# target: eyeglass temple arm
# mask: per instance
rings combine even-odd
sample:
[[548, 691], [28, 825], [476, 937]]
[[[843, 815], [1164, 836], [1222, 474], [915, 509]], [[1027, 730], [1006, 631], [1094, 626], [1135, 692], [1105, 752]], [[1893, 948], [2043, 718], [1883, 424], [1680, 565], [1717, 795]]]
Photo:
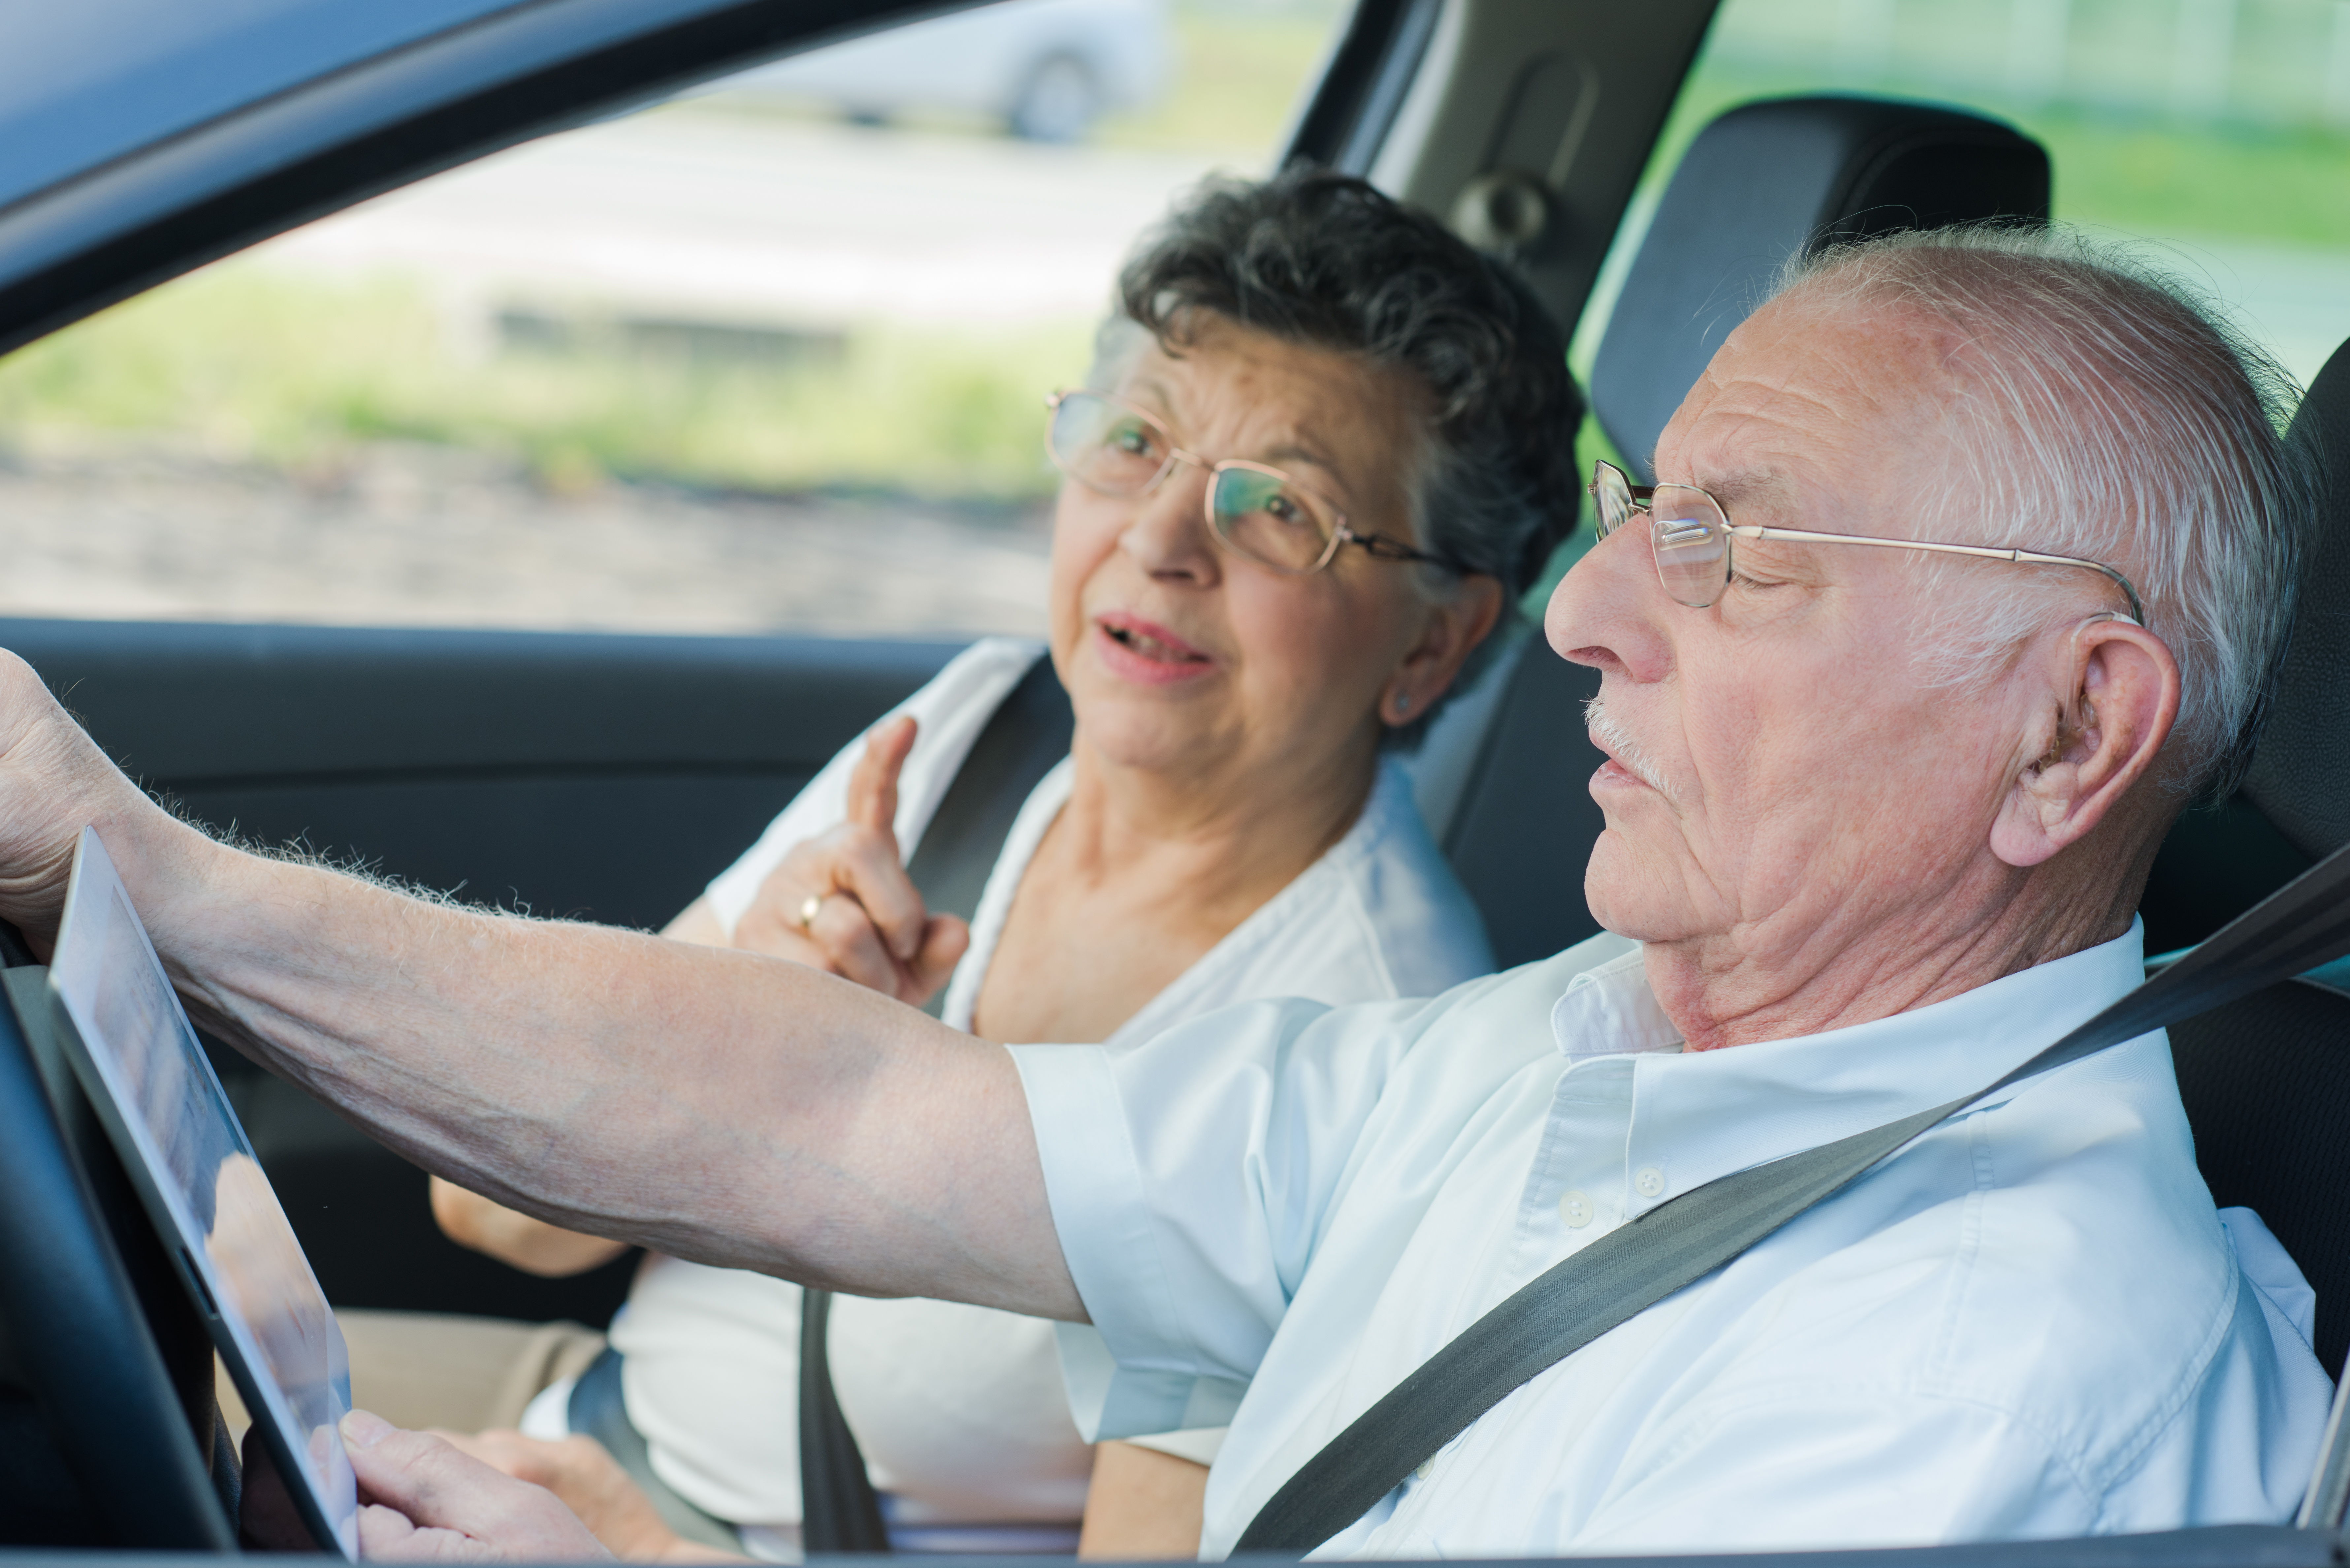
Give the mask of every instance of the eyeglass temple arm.
[[1450, 559], [1429, 553], [1385, 535], [1373, 533], [1358, 533], [1342, 521], [1334, 530], [1340, 544], [1354, 544], [1373, 556], [1410, 561], [1435, 566], [1453, 572], [1461, 572], [1466, 569]]
[[1776, 539], [1805, 543], [1846, 543], [1880, 547], [1908, 549], [2012, 562], [2079, 567], [2094, 570], [2107, 577], [2125, 594], [2134, 620], [2143, 626], [2147, 620], [2139, 595], [2124, 575], [2110, 566], [2089, 559], [2027, 551], [1788, 529], [1752, 524], [1732, 525], [1726, 530], [1732, 536], [1760, 540]]

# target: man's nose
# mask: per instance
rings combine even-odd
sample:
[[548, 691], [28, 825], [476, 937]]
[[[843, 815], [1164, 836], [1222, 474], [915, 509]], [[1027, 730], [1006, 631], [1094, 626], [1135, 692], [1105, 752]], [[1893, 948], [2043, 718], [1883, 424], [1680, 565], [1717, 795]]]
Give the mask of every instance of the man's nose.
[[1155, 487], [1137, 497], [1132, 514], [1120, 536], [1120, 548], [1146, 573], [1155, 577], [1172, 576], [1204, 584], [1215, 579], [1216, 563], [1205, 520], [1206, 489], [1212, 476], [1191, 462], [1179, 462]]
[[1639, 516], [1596, 544], [1565, 575], [1551, 597], [1544, 617], [1545, 636], [1554, 650], [1566, 659], [1644, 682], [1660, 678], [1670, 666], [1669, 645], [1659, 617], [1671, 607], [1657, 580], [1646, 516]]

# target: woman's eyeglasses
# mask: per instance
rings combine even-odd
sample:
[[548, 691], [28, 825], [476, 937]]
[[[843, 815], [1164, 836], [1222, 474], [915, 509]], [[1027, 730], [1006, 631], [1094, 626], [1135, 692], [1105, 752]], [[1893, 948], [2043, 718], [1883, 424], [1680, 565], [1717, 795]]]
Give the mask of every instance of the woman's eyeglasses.
[[1603, 540], [1630, 522], [1636, 513], [1647, 512], [1656, 570], [1668, 596], [1690, 608], [1707, 608], [1721, 596], [1732, 572], [1732, 538], [1880, 546], [2032, 564], [2077, 567], [2097, 572], [2115, 583], [2126, 597], [2132, 618], [2143, 626], [2147, 619], [2137, 591], [2118, 570], [2094, 560], [2034, 552], [1731, 524], [1719, 501], [1700, 487], [1673, 483], [1635, 487], [1614, 464], [1596, 461], [1589, 492], [1595, 503], [1598, 535]]
[[1335, 504], [1277, 468], [1237, 459], [1213, 462], [1176, 446], [1165, 427], [1153, 416], [1107, 394], [1081, 390], [1055, 393], [1048, 400], [1047, 453], [1058, 470], [1099, 493], [1134, 495], [1155, 487], [1180, 462], [1207, 471], [1206, 518], [1212, 535], [1233, 554], [1282, 573], [1303, 575], [1326, 568], [1343, 545], [1354, 545], [1378, 559], [1422, 563], [1459, 571], [1455, 564], [1385, 535], [1355, 532]]

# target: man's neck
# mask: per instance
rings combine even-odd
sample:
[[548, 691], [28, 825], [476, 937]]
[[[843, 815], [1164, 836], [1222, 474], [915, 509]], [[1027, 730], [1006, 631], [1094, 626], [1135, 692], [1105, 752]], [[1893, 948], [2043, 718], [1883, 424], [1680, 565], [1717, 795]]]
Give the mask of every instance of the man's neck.
[[[1936, 887], [1898, 889], [1854, 889], [1817, 919], [1790, 914], [1718, 933], [1646, 944], [1645, 973], [1659, 1003], [1693, 1051], [1795, 1037], [1861, 1024], [1949, 999], [2014, 973], [2118, 938], [2129, 929], [2159, 836], [2126, 855], [2055, 859], [2022, 872], [1983, 857]], [[1866, 905], [1872, 890], [1882, 899], [1877, 910]]]

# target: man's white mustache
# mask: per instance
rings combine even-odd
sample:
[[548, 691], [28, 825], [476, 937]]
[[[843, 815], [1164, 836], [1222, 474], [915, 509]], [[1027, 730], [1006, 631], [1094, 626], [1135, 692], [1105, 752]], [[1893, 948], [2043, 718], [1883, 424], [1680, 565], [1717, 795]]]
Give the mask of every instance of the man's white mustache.
[[1594, 741], [1641, 781], [1669, 800], [1676, 797], [1660, 766], [1647, 753], [1625, 727], [1605, 710], [1602, 697], [1595, 695], [1585, 702], [1587, 727]]

